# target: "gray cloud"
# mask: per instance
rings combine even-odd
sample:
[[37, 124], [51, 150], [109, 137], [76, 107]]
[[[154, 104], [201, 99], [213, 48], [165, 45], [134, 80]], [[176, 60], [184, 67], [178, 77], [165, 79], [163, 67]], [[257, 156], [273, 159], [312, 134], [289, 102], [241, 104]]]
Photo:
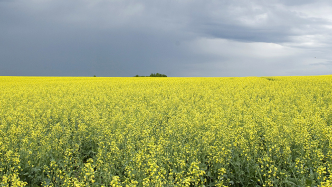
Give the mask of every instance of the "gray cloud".
[[309, 65], [320, 66], [332, 66], [332, 61], [326, 61], [324, 62], [313, 63]]
[[332, 74], [331, 70], [318, 63], [332, 60], [331, 50], [332, 6], [329, 1], [279, 1], [275, 0], [267, 2], [262, 0], [248, 1], [243, 0], [235, 1], [222, 1], [218, 0], [206, 1], [201, 0], [187, 1], [157, 1], [147, 0], [138, 2], [133, 0], [100, 0], [94, 1], [82, 0], [78, 1], [52, 0], [45, 1], [33, 0], [29, 1], [17, 0], [0, 0], [0, 75], [47, 76], [122, 76], [147, 75], [153, 72], [165, 73], [170, 76], [251, 76]]

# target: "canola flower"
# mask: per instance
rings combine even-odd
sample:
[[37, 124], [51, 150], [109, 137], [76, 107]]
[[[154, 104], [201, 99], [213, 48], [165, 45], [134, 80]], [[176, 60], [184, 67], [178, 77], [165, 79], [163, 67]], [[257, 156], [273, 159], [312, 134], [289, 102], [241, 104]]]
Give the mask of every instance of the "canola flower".
[[4, 77], [0, 77], [0, 186], [164, 186], [332, 186], [332, 76], [292, 77], [202, 78], [130, 78]]

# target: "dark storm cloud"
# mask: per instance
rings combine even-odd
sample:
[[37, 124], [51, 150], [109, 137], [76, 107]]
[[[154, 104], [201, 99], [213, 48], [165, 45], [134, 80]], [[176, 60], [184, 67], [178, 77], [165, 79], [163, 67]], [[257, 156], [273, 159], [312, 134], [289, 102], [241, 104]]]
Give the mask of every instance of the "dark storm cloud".
[[329, 52], [332, 47], [331, 41], [332, 18], [331, 3], [327, 1], [265, 1], [261, 0], [251, 1], [222, 1], [218, 0], [206, 1], [201, 0], [187, 1], [170, 1], [98, 0], [94, 1], [82, 0], [78, 1], [50, 0], [45, 1], [37, 0], [0, 0], [0, 75], [76, 76], [122, 76], [147, 75], [153, 72], [165, 73], [170, 76], [251, 76], [328, 74], [332, 72], [322, 66], [311, 66], [318, 63], [316, 56], [321, 60], [329, 61], [332, 57]]

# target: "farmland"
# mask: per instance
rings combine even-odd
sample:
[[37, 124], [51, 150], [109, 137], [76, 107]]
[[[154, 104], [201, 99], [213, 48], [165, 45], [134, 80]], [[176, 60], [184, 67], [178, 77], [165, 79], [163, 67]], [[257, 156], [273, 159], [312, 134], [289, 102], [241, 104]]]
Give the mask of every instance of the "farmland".
[[196, 78], [161, 78], [139, 77], [135, 78], [63, 77], [0, 77], [0, 186], [328, 186], [332, 185], [332, 76], [293, 76], [286, 77]]

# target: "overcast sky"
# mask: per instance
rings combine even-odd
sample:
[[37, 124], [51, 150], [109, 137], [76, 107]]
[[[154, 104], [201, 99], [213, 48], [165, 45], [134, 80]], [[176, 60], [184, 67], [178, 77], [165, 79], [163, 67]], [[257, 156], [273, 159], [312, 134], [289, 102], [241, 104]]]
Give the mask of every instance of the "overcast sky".
[[0, 0], [0, 76], [87, 76], [128, 77], [136, 75], [147, 75], [158, 72], [174, 77], [195, 77], [256, 76], [313, 75], [332, 74], [332, 1], [327, 0], [185, 0]]

